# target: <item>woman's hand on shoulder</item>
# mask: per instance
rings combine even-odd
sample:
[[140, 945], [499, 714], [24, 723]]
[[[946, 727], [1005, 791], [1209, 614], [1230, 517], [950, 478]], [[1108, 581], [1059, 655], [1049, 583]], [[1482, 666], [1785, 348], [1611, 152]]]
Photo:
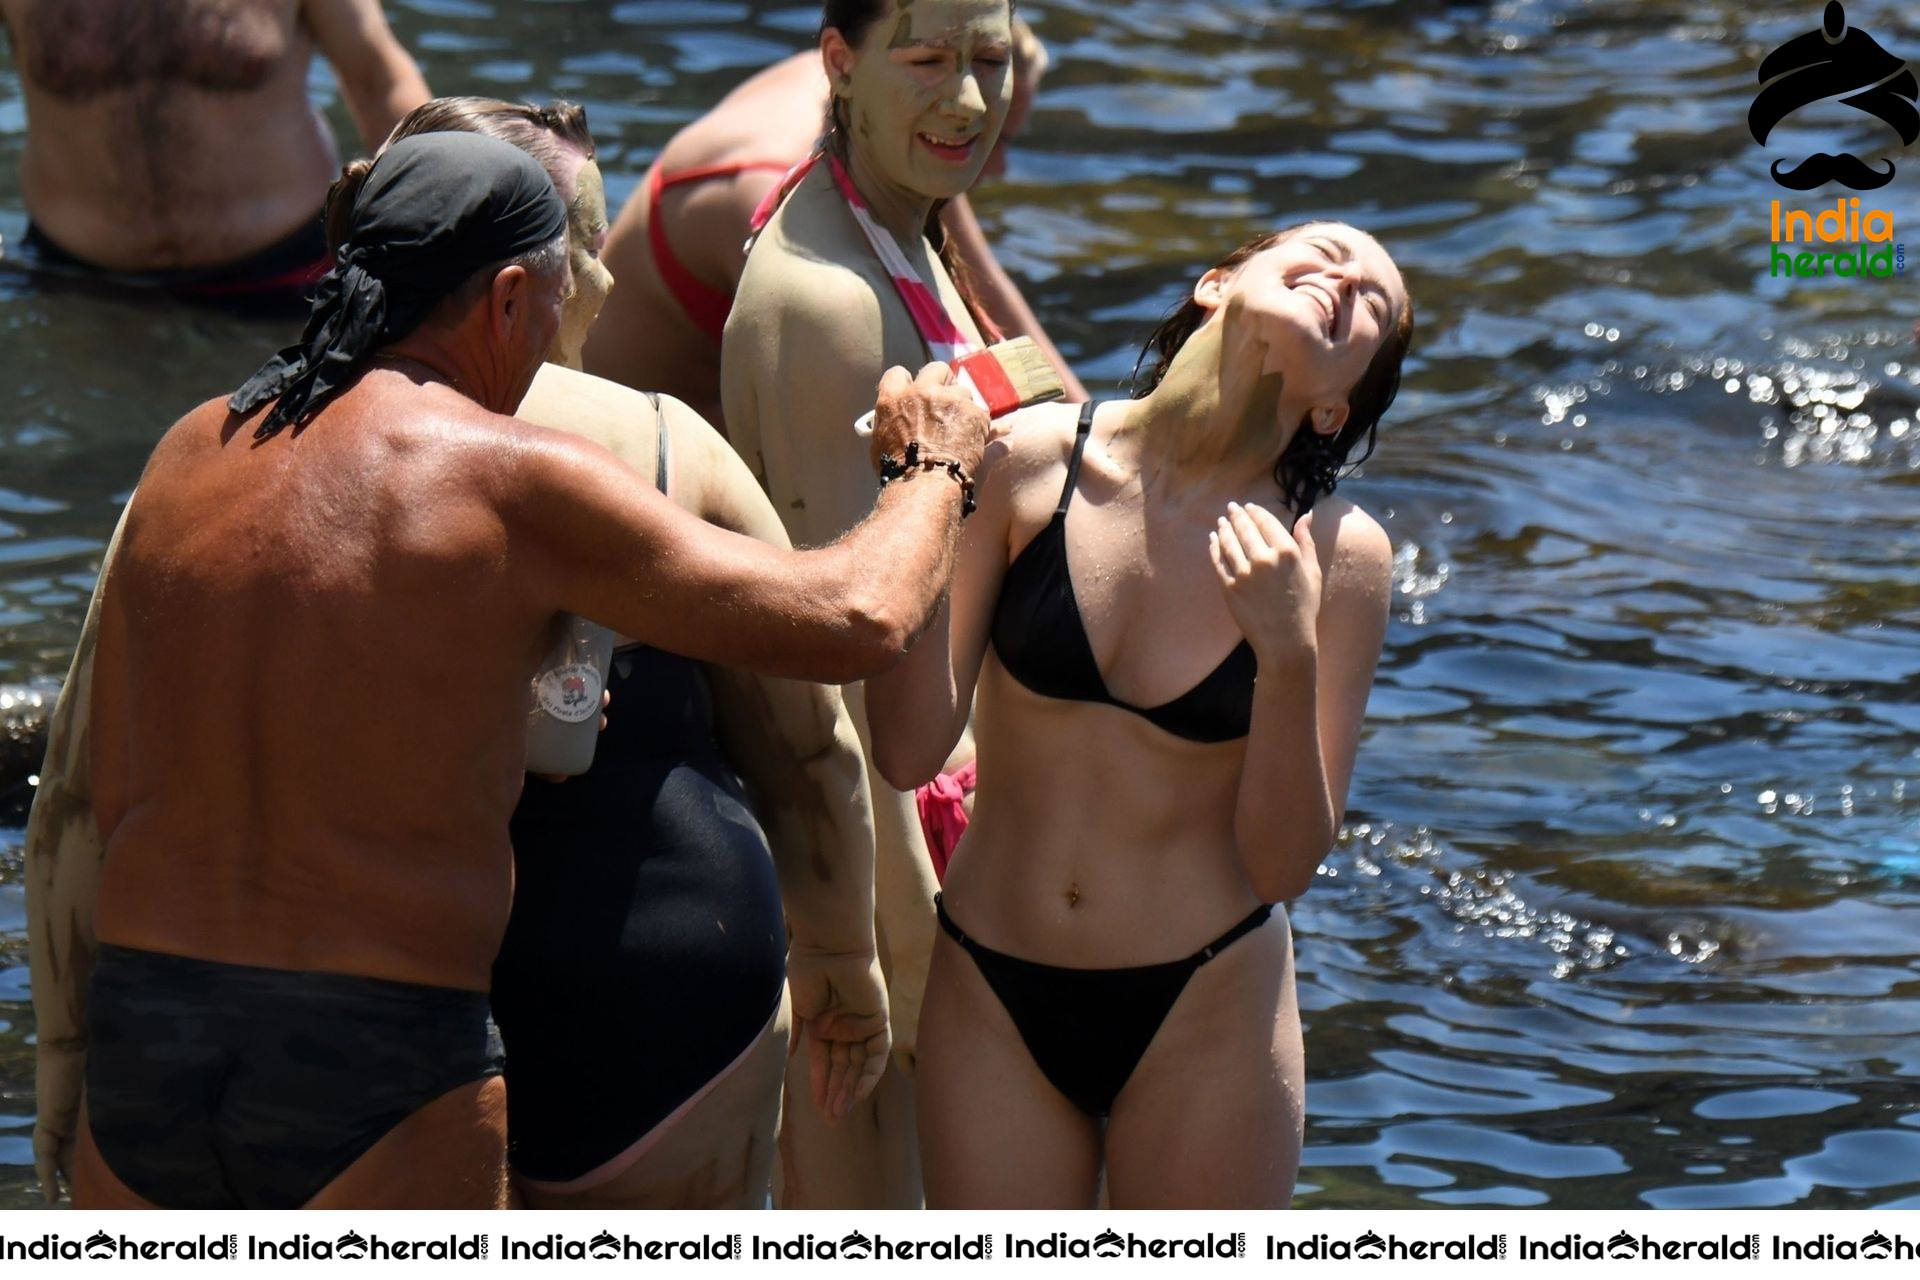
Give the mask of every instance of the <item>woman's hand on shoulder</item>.
[[1256, 504], [1231, 503], [1209, 536], [1209, 551], [1229, 610], [1254, 651], [1261, 668], [1313, 658], [1317, 655], [1317, 625], [1322, 593], [1322, 568], [1308, 519], [1298, 520], [1292, 532], [1266, 508]]
[[1346, 500], [1327, 496], [1289, 531], [1279, 518], [1257, 504], [1231, 504], [1210, 536], [1210, 549], [1227, 604], [1263, 666], [1316, 656], [1330, 626], [1345, 630], [1350, 624], [1370, 632], [1382, 626], [1391, 589], [1392, 547], [1383, 529], [1366, 513]]

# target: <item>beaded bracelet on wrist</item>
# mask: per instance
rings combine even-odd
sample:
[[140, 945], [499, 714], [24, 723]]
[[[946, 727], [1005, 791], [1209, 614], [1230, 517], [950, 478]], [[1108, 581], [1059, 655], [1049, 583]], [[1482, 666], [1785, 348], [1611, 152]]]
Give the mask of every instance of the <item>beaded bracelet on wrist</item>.
[[882, 487], [893, 480], [903, 478], [917, 471], [944, 471], [961, 486], [962, 493], [961, 515], [963, 519], [976, 509], [974, 483], [958, 460], [942, 458], [923, 452], [918, 440], [907, 443], [902, 459], [889, 454], [882, 457], [880, 476]]

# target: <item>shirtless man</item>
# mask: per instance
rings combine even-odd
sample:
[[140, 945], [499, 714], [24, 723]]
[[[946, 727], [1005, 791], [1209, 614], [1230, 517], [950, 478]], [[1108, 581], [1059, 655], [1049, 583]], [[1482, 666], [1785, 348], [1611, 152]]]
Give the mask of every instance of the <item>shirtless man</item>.
[[[93, 807], [108, 852], [99, 897], [87, 1088], [74, 1183], [76, 1205], [491, 1207], [504, 1193], [502, 1087], [485, 1062], [485, 994], [512, 892], [506, 821], [521, 784], [527, 687], [560, 611], [580, 613], [668, 651], [814, 681], [860, 679], [896, 661], [929, 617], [951, 569], [962, 487], [931, 468], [885, 487], [872, 517], [828, 548], [793, 553], [715, 528], [682, 511], [600, 447], [511, 419], [555, 335], [568, 288], [564, 207], [538, 164], [515, 147], [471, 134], [432, 134], [402, 142], [341, 180], [340, 269], [320, 286], [308, 333], [235, 394], [192, 410], [160, 442], [130, 505], [102, 605], [91, 712]], [[890, 369], [878, 405], [876, 458], [913, 440], [971, 470], [985, 445], [987, 422], [933, 365], [914, 382]], [[826, 1096], [842, 1103], [872, 1083], [888, 1037], [863, 1030], [835, 1053]]]
[[0, 25], [7, 30], [23, 88], [29, 125], [21, 181], [30, 221], [26, 241], [37, 266], [63, 275], [98, 276], [207, 296], [264, 293], [296, 298], [326, 270], [318, 211], [341, 164], [327, 122], [308, 100], [308, 71], [316, 44], [332, 68], [366, 150], [376, 147], [400, 116], [430, 96], [420, 73], [387, 24], [376, 0], [0, 0]]

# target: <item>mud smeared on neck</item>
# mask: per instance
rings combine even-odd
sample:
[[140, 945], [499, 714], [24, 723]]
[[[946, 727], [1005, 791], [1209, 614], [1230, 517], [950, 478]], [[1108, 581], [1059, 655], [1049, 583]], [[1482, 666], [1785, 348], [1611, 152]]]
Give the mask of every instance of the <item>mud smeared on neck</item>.
[[1164, 471], [1176, 473], [1251, 471], [1268, 466], [1279, 451], [1278, 426], [1286, 384], [1284, 373], [1268, 369], [1268, 346], [1252, 334], [1252, 326], [1239, 323], [1242, 300], [1232, 298], [1221, 320], [1203, 325], [1182, 346], [1140, 420], [1145, 436], [1142, 445], [1142, 476], [1151, 484]]
[[1282, 372], [1271, 367], [1269, 344], [1258, 336], [1256, 327], [1244, 320], [1245, 299], [1236, 293], [1225, 302], [1225, 313], [1217, 329], [1220, 334], [1216, 368], [1219, 399], [1214, 418], [1221, 429], [1221, 447], [1231, 456], [1276, 452], [1275, 438], [1286, 380]]

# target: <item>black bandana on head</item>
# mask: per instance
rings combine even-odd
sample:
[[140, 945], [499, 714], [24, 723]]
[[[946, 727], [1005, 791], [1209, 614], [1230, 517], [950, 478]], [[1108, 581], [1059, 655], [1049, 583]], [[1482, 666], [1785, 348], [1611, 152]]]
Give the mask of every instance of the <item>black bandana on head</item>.
[[476, 134], [447, 132], [418, 135], [393, 145], [376, 161], [354, 201], [347, 238], [338, 248], [335, 267], [318, 284], [302, 340], [278, 353], [229, 398], [230, 411], [244, 414], [277, 397], [278, 402], [255, 431], [255, 438], [268, 438], [288, 423], [303, 421], [322, 408], [375, 350], [411, 333], [450, 292], [486, 265], [519, 256], [550, 242], [566, 230], [566, 208], [541, 166], [516, 146]]

